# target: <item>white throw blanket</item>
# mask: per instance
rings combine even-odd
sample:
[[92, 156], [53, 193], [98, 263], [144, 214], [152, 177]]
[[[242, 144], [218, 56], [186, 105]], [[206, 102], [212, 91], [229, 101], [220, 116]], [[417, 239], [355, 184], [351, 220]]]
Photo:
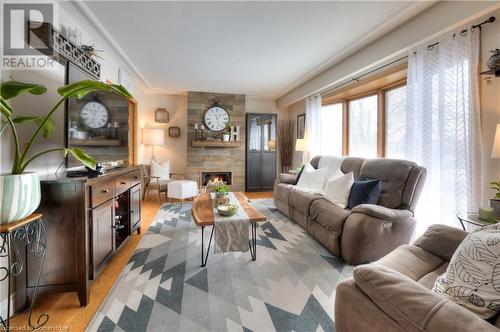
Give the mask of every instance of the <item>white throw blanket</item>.
[[249, 250], [249, 229], [250, 223], [249, 218], [245, 211], [233, 193], [229, 193], [229, 197], [230, 203], [239, 206], [238, 211], [235, 215], [228, 217], [220, 216], [217, 211], [216, 206], [215, 194], [211, 193], [214, 215], [215, 239], [214, 238], [215, 246], [214, 253], [227, 252], [244, 252]]
[[325, 168], [325, 167], [329, 169], [328, 173], [330, 174], [332, 172], [337, 170], [341, 170], [341, 166], [343, 161], [344, 161], [345, 157], [341, 156], [337, 156], [327, 155], [326, 156], [322, 156], [319, 161], [318, 168], [318, 169]]

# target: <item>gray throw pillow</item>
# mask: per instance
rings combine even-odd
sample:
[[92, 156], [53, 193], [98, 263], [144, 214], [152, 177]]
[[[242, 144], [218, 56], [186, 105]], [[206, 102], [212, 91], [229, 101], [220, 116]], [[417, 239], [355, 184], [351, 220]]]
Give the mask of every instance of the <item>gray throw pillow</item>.
[[433, 291], [467, 308], [481, 317], [485, 319], [493, 317], [500, 309], [500, 224], [487, 226], [470, 233], [461, 243], [455, 252], [445, 273], [438, 277], [433, 287]]

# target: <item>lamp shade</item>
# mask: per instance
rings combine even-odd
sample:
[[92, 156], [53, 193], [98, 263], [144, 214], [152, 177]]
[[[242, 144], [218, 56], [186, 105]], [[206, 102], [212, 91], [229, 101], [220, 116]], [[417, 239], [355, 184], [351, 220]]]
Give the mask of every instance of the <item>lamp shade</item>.
[[491, 156], [493, 158], [500, 158], [500, 123], [496, 125], [496, 130], [493, 144]]
[[308, 143], [306, 139], [297, 139], [296, 141], [295, 150], [298, 151], [308, 151]]
[[164, 129], [162, 128], [143, 128], [142, 131], [142, 143], [146, 145], [148, 145], [159, 146], [164, 144]]

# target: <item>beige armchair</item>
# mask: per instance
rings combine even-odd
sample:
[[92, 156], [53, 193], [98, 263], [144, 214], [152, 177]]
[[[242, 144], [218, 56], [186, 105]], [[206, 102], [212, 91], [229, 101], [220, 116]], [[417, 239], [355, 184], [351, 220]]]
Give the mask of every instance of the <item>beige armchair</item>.
[[487, 321], [481, 318], [467, 309], [435, 293], [431, 290], [437, 277], [444, 273], [454, 252], [467, 233], [459, 229], [443, 225], [433, 225], [412, 245], [402, 245], [375, 263], [356, 267], [351, 278], [337, 285], [334, 312], [337, 332], [358, 331], [372, 332], [379, 331], [423, 331], [436, 332], [499, 331], [500, 321], [499, 315]]
[[150, 165], [143, 165], [143, 182], [144, 186], [143, 195], [142, 199], [144, 200], [147, 191], [148, 193], [152, 190], [157, 196], [158, 202], [159, 204], [161, 201], [161, 193], [167, 193], [168, 185], [169, 182], [177, 180], [184, 180], [184, 173], [170, 173], [170, 178], [161, 178], [157, 176], [150, 176]]

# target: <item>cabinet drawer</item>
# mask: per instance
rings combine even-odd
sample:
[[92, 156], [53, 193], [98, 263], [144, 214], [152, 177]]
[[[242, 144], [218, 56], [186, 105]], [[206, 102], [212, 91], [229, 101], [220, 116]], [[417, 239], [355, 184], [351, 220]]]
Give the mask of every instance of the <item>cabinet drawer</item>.
[[141, 172], [140, 170], [136, 170], [130, 173], [129, 174], [130, 187], [132, 187], [136, 185], [141, 183]]
[[114, 196], [114, 182], [113, 180], [110, 180], [95, 184], [94, 183], [91, 187], [91, 207], [95, 207], [101, 204], [110, 199]]
[[118, 195], [124, 192], [129, 189], [130, 185], [130, 181], [129, 174], [124, 174], [126, 175], [123, 175], [116, 177], [115, 182], [116, 194]]

